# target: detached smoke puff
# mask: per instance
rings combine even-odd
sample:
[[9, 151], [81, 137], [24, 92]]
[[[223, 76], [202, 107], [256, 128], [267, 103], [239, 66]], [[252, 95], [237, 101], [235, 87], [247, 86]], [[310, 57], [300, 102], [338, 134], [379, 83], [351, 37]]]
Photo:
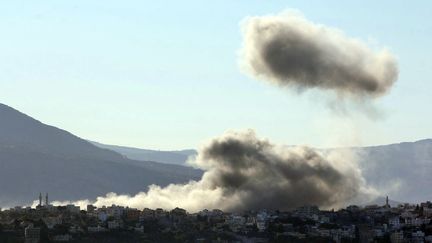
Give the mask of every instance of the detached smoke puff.
[[398, 77], [397, 63], [394, 56], [386, 50], [375, 52], [370, 49], [363, 43], [355, 39], [346, 36], [338, 30], [313, 23], [296, 13], [288, 12], [283, 14], [274, 16], [252, 17], [247, 19], [243, 26], [244, 44], [241, 55], [241, 60], [247, 72], [259, 79], [269, 81], [280, 86], [291, 86], [302, 89], [315, 88], [332, 90], [341, 95], [364, 96], [377, 97], [386, 93], [391, 87]]
[[98, 197], [94, 204], [98, 206], [115, 204], [140, 208], [146, 207], [171, 209], [177, 207], [181, 207], [193, 212], [208, 208], [208, 209], [217, 208], [232, 211], [251, 209], [289, 209], [308, 204], [312, 204], [327, 208], [341, 206], [362, 193], [363, 189], [363, 179], [359, 171], [353, 163], [334, 157], [329, 161], [310, 148], [302, 147], [278, 147], [265, 140], [258, 139], [253, 131], [243, 132], [231, 132], [211, 141], [201, 149], [195, 164], [206, 171], [200, 181], [193, 181], [187, 184], [173, 184], [163, 188], [154, 185], [150, 187], [148, 192], [143, 192], [133, 196], [109, 194], [105, 197]]

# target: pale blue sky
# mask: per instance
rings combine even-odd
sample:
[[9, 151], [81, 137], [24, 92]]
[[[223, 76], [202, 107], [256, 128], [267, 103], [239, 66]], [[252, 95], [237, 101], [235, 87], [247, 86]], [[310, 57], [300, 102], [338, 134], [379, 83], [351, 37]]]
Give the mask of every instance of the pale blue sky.
[[[24, 112], [46, 123], [63, 128], [81, 137], [106, 143], [158, 149], [176, 149], [197, 147], [200, 143], [229, 129], [253, 128], [261, 135], [281, 144], [305, 144], [317, 146], [366, 145], [409, 141], [432, 137], [432, 114], [429, 107], [432, 103], [432, 65], [430, 61], [432, 29], [432, 2], [419, 1], [415, 4], [404, 1], [235, 1], [106, 1], [91, 1], [85, 0], [63, 1], [0, 1], [0, 101]], [[386, 115], [377, 121], [356, 113], [348, 117], [336, 115], [327, 108], [323, 96], [313, 91], [300, 95], [273, 87], [250, 78], [241, 73], [237, 64], [237, 53], [241, 45], [240, 21], [248, 16], [274, 14], [287, 9], [297, 9], [312, 21], [341, 29], [348, 35], [363, 40], [373, 46], [385, 46], [395, 54], [399, 61], [400, 77], [391, 94], [379, 100], [376, 105]]]

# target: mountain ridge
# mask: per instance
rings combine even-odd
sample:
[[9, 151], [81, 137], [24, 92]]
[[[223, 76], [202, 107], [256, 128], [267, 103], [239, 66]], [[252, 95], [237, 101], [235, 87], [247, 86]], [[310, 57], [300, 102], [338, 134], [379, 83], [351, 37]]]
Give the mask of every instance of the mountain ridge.
[[187, 165], [185, 162], [192, 156], [196, 155], [197, 151], [193, 149], [175, 150], [170, 151], [145, 149], [126, 146], [116, 145], [110, 145], [88, 140], [89, 142], [98, 147], [111, 150], [116, 152], [130, 159], [145, 161], [149, 160], [152, 161], [156, 161], [162, 163], [174, 164], [179, 165]]
[[49, 192], [52, 198], [59, 200], [93, 199], [110, 192], [125, 194], [133, 194], [147, 190], [148, 185], [155, 184], [163, 186], [173, 183], [184, 183], [201, 177], [202, 171], [178, 165], [163, 164], [151, 161], [137, 161], [129, 159], [114, 151], [100, 148], [64, 130], [43, 123], [4, 104], [0, 104], [0, 192], [0, 206], [26, 205], [34, 200], [39, 192]]

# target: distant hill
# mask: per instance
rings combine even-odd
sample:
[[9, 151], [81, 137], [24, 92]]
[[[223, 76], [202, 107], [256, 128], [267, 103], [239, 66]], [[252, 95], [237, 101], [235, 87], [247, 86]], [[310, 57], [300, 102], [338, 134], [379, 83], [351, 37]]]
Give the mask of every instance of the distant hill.
[[71, 200], [93, 198], [111, 192], [134, 194], [140, 191], [145, 191], [150, 184], [166, 185], [172, 183], [186, 182], [192, 179], [200, 179], [202, 172], [189, 167], [146, 161], [131, 160], [116, 152], [98, 147], [66, 131], [42, 123], [8, 106], [0, 104], [0, 206], [4, 207], [19, 204], [28, 204], [36, 198], [39, 192], [49, 192], [52, 199], [61, 200]]
[[414, 142], [406, 142], [395, 144], [357, 148], [353, 148], [359, 155], [359, 164], [363, 174], [367, 182], [389, 195], [391, 199], [404, 202], [417, 202], [421, 201], [432, 200], [432, 139], [427, 139]]
[[93, 144], [101, 148], [108, 149], [117, 152], [130, 159], [138, 160], [143, 161], [155, 161], [163, 163], [173, 164], [180, 165], [186, 165], [186, 162], [190, 156], [194, 156], [197, 152], [195, 150], [191, 149], [175, 151], [164, 151], [156, 150], [142, 149], [130, 147], [111, 145], [102, 144], [97, 142], [89, 141]]

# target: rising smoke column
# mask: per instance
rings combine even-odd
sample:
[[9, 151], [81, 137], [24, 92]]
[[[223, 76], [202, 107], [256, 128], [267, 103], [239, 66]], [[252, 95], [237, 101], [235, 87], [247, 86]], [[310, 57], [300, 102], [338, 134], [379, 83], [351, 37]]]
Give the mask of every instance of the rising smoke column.
[[[194, 164], [205, 171], [201, 181], [192, 181], [187, 184], [172, 184], [164, 188], [154, 185], [149, 188], [148, 192], [141, 192], [134, 196], [122, 195], [111, 193], [103, 197], [98, 197], [94, 203], [97, 207], [114, 204], [140, 208], [146, 207], [171, 209], [177, 207], [181, 207], [193, 212], [208, 208], [208, 209], [217, 208], [230, 211], [235, 211], [251, 209], [289, 209], [308, 204], [312, 204], [327, 208], [343, 206], [347, 202], [368, 191], [358, 169], [347, 157], [342, 158], [333, 156], [324, 157], [312, 149], [305, 147], [283, 147], [277, 146], [264, 139], [259, 139], [251, 129], [243, 132], [229, 132], [220, 137], [215, 138], [201, 148]], [[86, 204], [90, 201], [74, 202], [80, 204]]]
[[284, 87], [293, 87], [301, 90], [313, 88], [334, 91], [340, 96], [347, 96], [365, 98], [373, 98], [381, 96], [387, 93], [398, 77], [398, 69], [395, 57], [387, 50], [374, 51], [360, 41], [346, 36], [339, 30], [310, 22], [299, 14], [292, 11], [272, 16], [251, 17], [246, 19], [243, 24], [243, 33], [244, 41], [241, 53], [241, 64], [246, 72], [256, 78]]

